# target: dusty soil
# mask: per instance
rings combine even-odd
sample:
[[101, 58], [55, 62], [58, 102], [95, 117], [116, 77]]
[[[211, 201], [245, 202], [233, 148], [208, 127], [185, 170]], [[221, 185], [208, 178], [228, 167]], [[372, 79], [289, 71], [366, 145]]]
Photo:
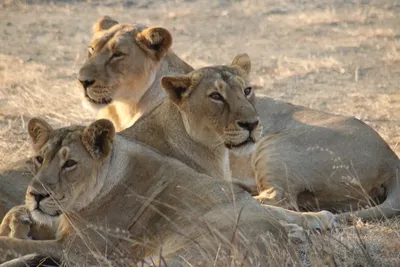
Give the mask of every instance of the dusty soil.
[[[75, 123], [89, 123], [96, 115], [83, 109], [80, 104], [81, 92], [76, 80], [77, 73], [87, 54], [86, 48], [91, 38], [91, 26], [101, 15], [109, 15], [121, 22], [163, 26], [171, 31], [174, 38], [173, 50], [195, 68], [211, 64], [229, 63], [237, 53], [247, 52], [253, 60], [253, 82], [262, 87], [261, 92], [270, 96], [297, 104], [338, 114], [354, 116], [363, 120], [380, 133], [396, 153], [400, 156], [400, 114], [400, 92], [398, 88], [400, 81], [400, 7], [399, 1], [347, 1], [287, 0], [283, 1], [239, 0], [174, 0], [85, 1], [1, 0], [0, 6], [0, 140], [0, 168], [30, 153], [29, 142], [26, 132], [27, 121], [34, 116], [44, 117], [55, 126], [63, 126]], [[400, 264], [399, 222], [395, 220], [386, 223], [365, 225], [360, 224], [332, 236], [348, 246], [346, 256], [340, 255], [348, 265], [362, 264], [393, 265]], [[343, 249], [335, 245], [332, 254], [341, 254]], [[360, 232], [361, 237], [357, 238], [356, 229]]]

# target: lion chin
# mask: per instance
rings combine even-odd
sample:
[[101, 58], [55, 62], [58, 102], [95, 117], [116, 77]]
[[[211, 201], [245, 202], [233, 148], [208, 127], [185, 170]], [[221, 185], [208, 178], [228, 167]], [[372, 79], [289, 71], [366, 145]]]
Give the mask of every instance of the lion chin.
[[254, 152], [256, 147], [255, 142], [252, 138], [248, 138], [243, 142], [239, 144], [231, 144], [233, 143], [225, 144], [225, 145], [229, 150], [231, 152], [235, 154], [236, 155], [247, 155], [253, 152]]
[[45, 213], [37, 209], [36, 209], [31, 212], [31, 215], [33, 219], [33, 220], [43, 225], [46, 225], [51, 226], [55, 224], [59, 217], [59, 215], [57, 212], [57, 214], [53, 216]]
[[83, 97], [85, 98], [82, 101], [82, 105], [85, 109], [90, 110], [97, 113], [100, 110], [105, 107], [113, 101], [111, 100], [107, 103], [99, 103], [95, 102], [91, 99], [87, 97]]
[[105, 107], [110, 104], [113, 100], [113, 98], [111, 97], [104, 97], [100, 99], [94, 99], [90, 96], [89, 95], [87, 89], [84, 89], [84, 97], [82, 101], [82, 106], [86, 109], [98, 112], [101, 109]]

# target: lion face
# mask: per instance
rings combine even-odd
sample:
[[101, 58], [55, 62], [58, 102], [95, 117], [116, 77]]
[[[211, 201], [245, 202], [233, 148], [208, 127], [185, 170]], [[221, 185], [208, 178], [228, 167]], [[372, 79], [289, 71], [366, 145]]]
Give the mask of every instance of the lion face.
[[216, 147], [222, 144], [229, 149], [238, 153], [248, 153], [254, 149], [255, 142], [260, 139], [262, 127], [260, 124], [258, 116], [254, 106], [255, 96], [253, 91], [248, 82], [248, 76], [250, 69], [250, 58], [246, 55], [239, 55], [233, 62], [231, 66], [218, 66], [202, 68], [186, 75], [166, 77], [163, 77], [162, 84], [169, 97], [176, 105], [180, 111], [187, 131], [194, 140], [212, 147]]
[[35, 165], [35, 176], [27, 190], [25, 201], [34, 219], [39, 222], [46, 224], [50, 224], [59, 217], [63, 213], [80, 209], [88, 205], [94, 198], [99, 190], [100, 183], [98, 179], [100, 169], [104, 160], [110, 153], [112, 142], [115, 132], [112, 123], [106, 120], [100, 120], [95, 122], [86, 128], [81, 126], [74, 126], [53, 130], [45, 121], [38, 119], [33, 119], [29, 122], [28, 130], [31, 137], [36, 155], [33, 160]]
[[156, 77], [156, 72], [162, 58], [164, 57], [172, 43], [172, 38], [169, 32], [165, 29], [156, 27], [152, 28], [147, 28], [141, 25], [117, 24], [119, 23], [107, 16], [100, 19], [94, 26], [94, 36], [88, 48], [88, 58], [79, 72], [78, 79], [83, 87], [84, 95], [84, 101], [92, 107], [97, 109], [109, 104], [113, 101], [125, 100], [130, 99], [138, 101], [154, 81]]

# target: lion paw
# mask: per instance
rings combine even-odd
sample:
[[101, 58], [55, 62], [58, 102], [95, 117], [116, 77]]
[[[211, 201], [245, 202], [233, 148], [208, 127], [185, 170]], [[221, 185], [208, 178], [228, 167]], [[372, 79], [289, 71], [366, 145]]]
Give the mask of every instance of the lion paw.
[[33, 222], [31, 217], [30, 212], [26, 206], [20, 205], [22, 206], [17, 206], [11, 209], [5, 216], [0, 226], [0, 236], [6, 236], [11, 238], [24, 239], [30, 239], [29, 235]]
[[297, 244], [304, 243], [307, 239], [306, 233], [302, 227], [296, 224], [288, 223], [282, 220], [279, 220], [280, 223], [288, 234], [289, 241], [294, 244]]
[[337, 216], [328, 211], [322, 211], [318, 212], [314, 212], [306, 214], [305, 213], [306, 219], [305, 225], [308, 230], [312, 230], [321, 233], [323, 232], [337, 229], [341, 227], [339, 219]]

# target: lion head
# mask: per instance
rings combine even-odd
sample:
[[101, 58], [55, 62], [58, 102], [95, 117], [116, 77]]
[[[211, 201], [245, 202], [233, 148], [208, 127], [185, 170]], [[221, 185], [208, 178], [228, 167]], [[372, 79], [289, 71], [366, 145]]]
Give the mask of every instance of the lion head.
[[88, 205], [94, 198], [101, 188], [102, 183], [99, 179], [99, 173], [104, 161], [110, 153], [115, 132], [113, 124], [107, 120], [98, 120], [87, 127], [79, 126], [74, 126], [58, 129], [54, 129], [44, 121], [40, 119], [35, 118], [30, 120], [28, 127], [28, 131], [33, 143], [33, 147], [36, 154], [33, 159], [35, 167], [34, 170], [35, 175], [28, 188], [26, 194], [26, 204], [30, 211], [34, 220], [46, 224], [50, 224], [58, 218], [63, 213], [74, 210], [78, 210]]
[[158, 27], [148, 28], [146, 26], [134, 24], [121, 24], [107, 16], [104, 16], [93, 26], [94, 36], [88, 48], [88, 58], [82, 67], [79, 72], [78, 78], [84, 90], [85, 102], [90, 104], [91, 107], [98, 109], [114, 101], [131, 99], [137, 102], [143, 95], [151, 84], [155, 81], [157, 68], [161, 61], [168, 51], [172, 43], [172, 38], [170, 33], [166, 29]]
[[239, 153], [249, 152], [253, 150], [256, 142], [260, 139], [262, 127], [260, 124], [258, 116], [254, 106], [255, 96], [253, 90], [249, 85], [248, 77], [250, 72], [251, 66], [250, 59], [247, 54], [243, 54], [236, 57], [230, 66], [217, 66], [207, 67], [197, 70], [185, 75], [173, 76], [166, 76], [162, 78], [162, 85], [171, 101], [175, 104], [181, 113], [186, 130], [193, 139], [202, 144], [215, 147], [223, 144], [232, 151]]

